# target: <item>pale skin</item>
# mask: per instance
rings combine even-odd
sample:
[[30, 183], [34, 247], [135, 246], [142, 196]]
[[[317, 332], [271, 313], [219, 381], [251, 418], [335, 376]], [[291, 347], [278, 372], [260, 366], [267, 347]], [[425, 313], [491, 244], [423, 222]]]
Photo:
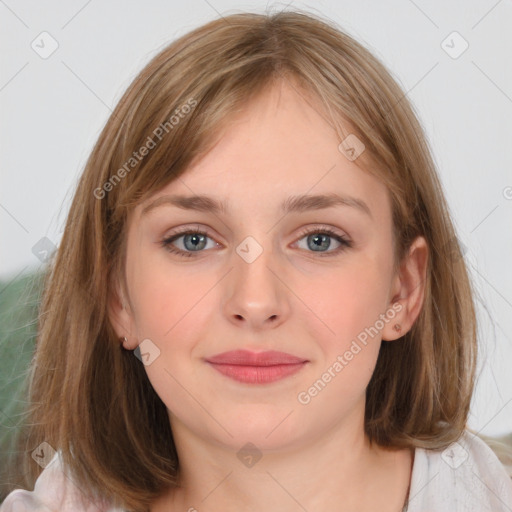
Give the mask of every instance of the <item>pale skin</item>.
[[[126, 263], [126, 289], [119, 287], [119, 300], [112, 299], [110, 317], [118, 335], [127, 337], [125, 348], [133, 351], [143, 339], [151, 339], [161, 354], [145, 369], [153, 387], [167, 407], [179, 458], [181, 486], [162, 495], [152, 506], [151, 512], [192, 510], [214, 512], [277, 510], [282, 511], [401, 512], [410, 479], [413, 460], [412, 450], [386, 450], [368, 442], [363, 429], [365, 391], [374, 369], [382, 340], [402, 344], [401, 336], [411, 328], [422, 307], [427, 257], [426, 241], [417, 237], [396, 275], [393, 271], [391, 204], [385, 186], [338, 151], [339, 137], [320, 113], [288, 84], [283, 81], [247, 107], [230, 125], [216, 146], [184, 174], [134, 210], [129, 220]], [[239, 383], [213, 370], [203, 359], [225, 351], [245, 348], [253, 351], [280, 350], [309, 360], [301, 371], [280, 381], [259, 385]], [[396, 302], [403, 308], [308, 404], [300, 404], [296, 397], [319, 379], [365, 328], [370, 326]], [[347, 205], [282, 214], [280, 204], [290, 196], [335, 193], [362, 199], [371, 213]], [[154, 199], [169, 195], [207, 195], [226, 204], [226, 212], [187, 210], [163, 203], [142, 215], [142, 210]], [[173, 254], [159, 242], [175, 234], [176, 228], [206, 231], [208, 236], [195, 252], [192, 237], [180, 236], [171, 246], [193, 255], [189, 258]], [[346, 247], [329, 235], [322, 250], [315, 252], [312, 238], [327, 226], [354, 244]], [[263, 252], [249, 264], [235, 250], [250, 235], [260, 246]], [[250, 441], [263, 455], [251, 468], [242, 463], [236, 453]], [[392, 328], [399, 323], [400, 334]]]

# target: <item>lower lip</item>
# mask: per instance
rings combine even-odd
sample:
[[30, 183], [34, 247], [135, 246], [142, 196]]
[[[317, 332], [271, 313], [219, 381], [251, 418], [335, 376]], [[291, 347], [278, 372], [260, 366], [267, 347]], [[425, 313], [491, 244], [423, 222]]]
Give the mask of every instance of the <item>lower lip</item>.
[[237, 381], [252, 384], [262, 384], [277, 381], [296, 373], [303, 368], [306, 362], [267, 366], [248, 366], [224, 364], [208, 363], [220, 373]]

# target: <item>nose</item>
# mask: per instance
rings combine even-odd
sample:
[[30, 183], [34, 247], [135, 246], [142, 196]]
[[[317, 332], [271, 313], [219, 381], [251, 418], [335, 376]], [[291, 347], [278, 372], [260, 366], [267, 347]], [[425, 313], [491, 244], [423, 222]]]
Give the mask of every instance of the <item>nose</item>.
[[225, 290], [224, 312], [229, 321], [235, 324], [238, 328], [242, 327], [252, 330], [263, 330], [269, 328], [274, 328], [283, 323], [289, 315], [290, 310], [289, 297], [290, 293], [284, 282], [282, 269], [278, 268], [277, 258], [273, 257], [272, 250], [268, 247], [253, 261], [245, 259], [236, 252], [233, 256], [233, 267], [227, 278], [227, 284]]

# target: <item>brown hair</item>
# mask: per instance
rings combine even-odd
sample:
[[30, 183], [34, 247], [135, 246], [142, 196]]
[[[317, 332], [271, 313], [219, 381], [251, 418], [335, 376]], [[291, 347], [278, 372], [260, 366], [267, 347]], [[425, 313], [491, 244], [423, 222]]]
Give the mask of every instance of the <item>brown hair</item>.
[[[474, 383], [476, 356], [476, 324], [471, 285], [442, 190], [423, 131], [408, 100], [390, 74], [368, 50], [331, 23], [310, 14], [286, 11], [270, 14], [242, 13], [209, 22], [180, 38], [155, 56], [130, 85], [103, 129], [83, 172], [70, 210], [60, 246], [49, 271], [40, 314], [40, 328], [30, 381], [31, 423], [27, 446], [30, 451], [44, 440], [60, 452], [84, 493], [103, 498], [132, 510], [146, 510], [155, 498], [177, 481], [178, 462], [166, 408], [150, 384], [141, 362], [129, 351], [122, 349], [108, 318], [109, 297], [123, 280], [127, 219], [135, 206], [181, 175], [191, 163], [205, 154], [218, 138], [226, 122], [251, 99], [279, 80], [287, 80], [304, 96], [320, 100], [323, 114], [342, 139], [354, 132], [367, 148], [356, 163], [385, 183], [391, 196], [396, 270], [416, 236], [424, 236], [430, 246], [423, 309], [412, 328], [399, 343], [383, 342], [373, 376], [367, 388], [365, 431], [371, 440], [383, 446], [443, 448], [460, 437], [466, 425]], [[145, 156], [132, 163], [133, 153], [154, 138], [157, 127], [166, 127], [165, 134]], [[36, 465], [25, 457], [34, 480]]]

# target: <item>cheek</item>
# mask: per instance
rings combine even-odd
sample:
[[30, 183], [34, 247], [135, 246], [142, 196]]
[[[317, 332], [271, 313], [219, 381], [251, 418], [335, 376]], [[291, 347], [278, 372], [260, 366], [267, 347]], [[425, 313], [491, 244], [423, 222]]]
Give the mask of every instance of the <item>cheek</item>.
[[131, 301], [133, 305], [133, 317], [138, 336], [161, 341], [185, 313], [184, 309], [190, 309], [196, 283], [190, 276], [185, 277], [175, 265], [174, 269], [166, 259], [167, 255], [162, 247], [156, 248], [140, 234], [138, 239], [134, 236], [128, 248], [129, 257], [126, 265]]
[[321, 321], [314, 316], [307, 316], [312, 319], [307, 325], [308, 337], [315, 340], [318, 350], [318, 363], [297, 397], [298, 401], [304, 409], [314, 416], [318, 414], [325, 415], [326, 407], [334, 414], [332, 418], [347, 415], [361, 401], [375, 368], [381, 344], [381, 327], [379, 316], [385, 312], [387, 289], [381, 275], [374, 269], [383, 268], [366, 260], [333, 274], [323, 287], [308, 287], [308, 304]]
[[[383, 263], [373, 258], [360, 255], [354, 263], [345, 267], [337, 269], [329, 273], [329, 278], [323, 280], [321, 285], [312, 286], [310, 281], [303, 281], [301, 295], [307, 307], [316, 314], [310, 317], [316, 320], [310, 325], [311, 335], [319, 339], [323, 346], [324, 350], [330, 353], [343, 350], [359, 335], [374, 326], [379, 319], [379, 315], [385, 313], [388, 290], [386, 278], [387, 274], [383, 270]], [[374, 338], [380, 340], [380, 335]], [[368, 336], [370, 342], [373, 337]], [[379, 321], [377, 326], [382, 327]]]
[[193, 360], [206, 356], [201, 340], [216, 339], [216, 334], [213, 317], [218, 316], [219, 300], [218, 292], [219, 277], [211, 272], [194, 272], [172, 264], [160, 257], [140, 259], [141, 264], [132, 261], [133, 274], [132, 291], [135, 325], [138, 340], [150, 339], [157, 347], [159, 355], [155, 362], [145, 368], [154, 388], [168, 406], [178, 403], [186, 403], [191, 398], [182, 394], [182, 389], [178, 383], [200, 380], [200, 376], [196, 374], [200, 365], [193, 364]]
[[192, 363], [191, 359], [195, 356], [194, 348], [204, 336], [206, 326], [210, 325], [210, 318], [215, 305], [209, 292], [216, 280], [209, 276], [176, 271], [176, 267], [169, 273], [170, 265], [163, 265], [153, 261], [153, 263], [133, 267], [137, 279], [133, 281], [133, 296], [135, 324], [139, 341], [149, 339], [156, 345], [158, 356], [145, 369], [152, 386], [169, 410], [180, 412], [180, 417], [189, 417], [190, 422], [200, 422], [200, 411], [189, 393], [192, 383], [201, 381], [201, 377], [198, 373], [198, 365]]
[[187, 332], [189, 338], [193, 336], [194, 328], [201, 323], [200, 319], [204, 313], [205, 303], [203, 299], [212, 285], [208, 281], [189, 274], [184, 275], [177, 272], [168, 277], [164, 271], [154, 265], [139, 272], [140, 279], [135, 294], [135, 319], [139, 335], [147, 337], [153, 337], [164, 345], [177, 337], [183, 331]]

